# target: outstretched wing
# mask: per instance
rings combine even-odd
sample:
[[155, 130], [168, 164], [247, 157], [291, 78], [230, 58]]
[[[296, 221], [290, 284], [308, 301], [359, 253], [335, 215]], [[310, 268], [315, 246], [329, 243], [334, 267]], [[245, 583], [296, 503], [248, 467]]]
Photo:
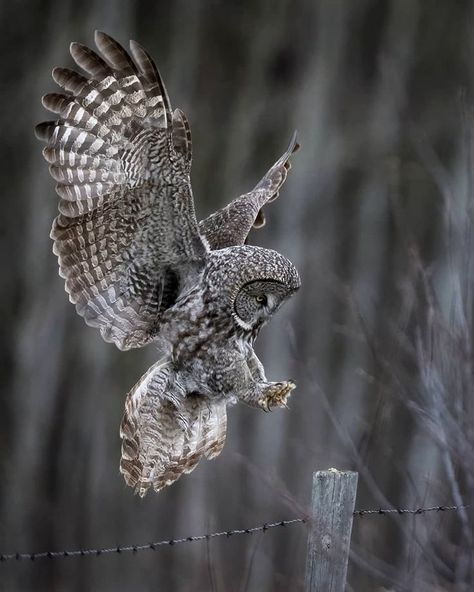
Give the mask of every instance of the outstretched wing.
[[152, 486], [156, 492], [177, 480], [182, 474], [191, 472], [202, 457], [213, 458], [220, 453], [225, 443], [226, 431], [226, 402], [209, 400], [197, 395], [175, 398], [170, 390], [171, 370], [168, 362], [162, 361], [155, 363], [127, 395], [120, 433], [122, 440], [122, 452], [120, 468], [127, 484], [135, 489], [142, 498]]
[[43, 96], [43, 106], [59, 115], [59, 120], [40, 124], [36, 129], [37, 136], [48, 143], [43, 153], [50, 166], [51, 175], [57, 182], [56, 190], [60, 197], [59, 214], [53, 224], [51, 235], [70, 299], [88, 324], [99, 328], [105, 340], [115, 342], [120, 349], [143, 346], [156, 334], [161, 313], [174, 304], [184, 286], [193, 282], [203, 265], [207, 250], [198, 230], [190, 182], [191, 149], [189, 127], [183, 113], [178, 110], [172, 113], [167, 93], [157, 69], [147, 52], [135, 42], [130, 42], [131, 56], [115, 41], [104, 33], [96, 32], [95, 41], [101, 55], [78, 43], [71, 44], [72, 57], [88, 76], [63, 68], [53, 69], [53, 78], [66, 92]]
[[291, 156], [299, 147], [295, 131], [287, 150], [269, 170], [252, 191], [237, 198], [224, 208], [211, 215], [199, 223], [199, 231], [207, 240], [212, 250], [219, 249], [231, 246], [244, 244], [252, 227], [258, 228], [266, 224], [262, 208], [267, 203], [272, 201], [278, 197], [279, 191], [286, 179], [288, 172], [291, 167], [289, 160]]

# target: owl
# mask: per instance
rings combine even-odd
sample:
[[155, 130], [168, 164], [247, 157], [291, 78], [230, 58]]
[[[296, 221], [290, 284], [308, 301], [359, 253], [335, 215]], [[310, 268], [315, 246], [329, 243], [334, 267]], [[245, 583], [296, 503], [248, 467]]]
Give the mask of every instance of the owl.
[[288, 174], [290, 156], [298, 147], [295, 135], [286, 151], [253, 189], [199, 223], [196, 218], [190, 179], [192, 144], [189, 123], [182, 110], [172, 110], [165, 86], [151, 57], [137, 42], [130, 41], [130, 53], [107, 34], [95, 32], [97, 52], [77, 42], [70, 45], [71, 56], [84, 73], [65, 68], [54, 68], [52, 78], [64, 91], [43, 96], [43, 105], [59, 118], [37, 125], [36, 135], [47, 144], [43, 151], [59, 197], [59, 212], [50, 231], [68, 297], [88, 325], [98, 328], [103, 338], [123, 350], [155, 344], [161, 357], [128, 393], [120, 433], [122, 443], [120, 469], [126, 481], [141, 497], [152, 487], [156, 492], [192, 471], [202, 457], [215, 458], [225, 443], [227, 407], [238, 401], [265, 411], [284, 406], [295, 385], [292, 381], [270, 382], [252, 347], [260, 329], [300, 286], [300, 278], [293, 264], [277, 252], [245, 244], [250, 229], [265, 223], [261, 207], [275, 199]]

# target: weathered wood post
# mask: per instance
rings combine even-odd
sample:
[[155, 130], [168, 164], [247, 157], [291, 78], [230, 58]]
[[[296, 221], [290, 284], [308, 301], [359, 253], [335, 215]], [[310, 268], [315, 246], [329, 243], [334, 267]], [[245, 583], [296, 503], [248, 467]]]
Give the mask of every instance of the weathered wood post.
[[335, 469], [330, 469], [326, 471], [317, 471], [313, 476], [312, 502], [308, 541], [305, 584], [305, 592], [344, 592], [345, 588], [353, 517], [357, 488], [358, 474], [354, 472], [342, 472]]

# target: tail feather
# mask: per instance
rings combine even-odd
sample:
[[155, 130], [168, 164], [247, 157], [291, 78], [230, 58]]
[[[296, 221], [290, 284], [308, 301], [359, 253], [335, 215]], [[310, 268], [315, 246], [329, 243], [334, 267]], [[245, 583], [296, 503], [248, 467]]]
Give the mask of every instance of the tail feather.
[[213, 458], [220, 453], [224, 445], [226, 433], [226, 407], [224, 401], [213, 401], [197, 395], [191, 395], [184, 398], [175, 397], [172, 393], [172, 374], [170, 364], [164, 361], [157, 363], [144, 375], [127, 396], [120, 434], [122, 439], [122, 454], [120, 469], [128, 485], [134, 488], [136, 493], [143, 497], [151, 486], [157, 491], [177, 480], [182, 474], [191, 472], [202, 457]]

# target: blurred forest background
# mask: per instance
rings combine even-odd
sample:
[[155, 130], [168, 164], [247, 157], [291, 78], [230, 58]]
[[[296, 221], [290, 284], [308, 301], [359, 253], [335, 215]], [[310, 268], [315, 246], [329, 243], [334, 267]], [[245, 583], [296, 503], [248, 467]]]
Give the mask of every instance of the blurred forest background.
[[[474, 68], [474, 2], [422, 0], [291, 0], [201, 1], [37, 0], [3, 2], [0, 7], [1, 116], [0, 315], [0, 548], [1, 552], [58, 550], [135, 543], [250, 526], [303, 514], [309, 506], [312, 471], [332, 466], [360, 471], [357, 507], [437, 505], [474, 502], [474, 415], [473, 328], [472, 119]], [[104, 30], [126, 45], [131, 37], [143, 44], [157, 61], [174, 105], [183, 108], [191, 121], [194, 143], [193, 185], [200, 218], [252, 187], [284, 150], [295, 128], [303, 148], [294, 156], [292, 172], [278, 200], [267, 208], [267, 227], [251, 235], [252, 242], [279, 250], [297, 264], [303, 279], [302, 289], [262, 333], [256, 347], [271, 380], [294, 378], [298, 385], [287, 410], [264, 414], [240, 405], [230, 410], [228, 440], [223, 453], [165, 491], [138, 500], [126, 486], [118, 470], [120, 447], [118, 432], [126, 392], [157, 357], [153, 348], [122, 354], [83, 323], [67, 300], [48, 235], [57, 208], [54, 187], [33, 132], [34, 124], [48, 117], [39, 97], [55, 88], [49, 74], [55, 65], [72, 66], [67, 47], [72, 39], [92, 45], [94, 28]], [[0, 590], [7, 591], [290, 591], [302, 590], [307, 530], [302, 525], [261, 534], [172, 547], [141, 554], [49, 561], [0, 564]], [[466, 591], [474, 589], [474, 518], [468, 510], [454, 514], [362, 518], [354, 523], [349, 591]]]

